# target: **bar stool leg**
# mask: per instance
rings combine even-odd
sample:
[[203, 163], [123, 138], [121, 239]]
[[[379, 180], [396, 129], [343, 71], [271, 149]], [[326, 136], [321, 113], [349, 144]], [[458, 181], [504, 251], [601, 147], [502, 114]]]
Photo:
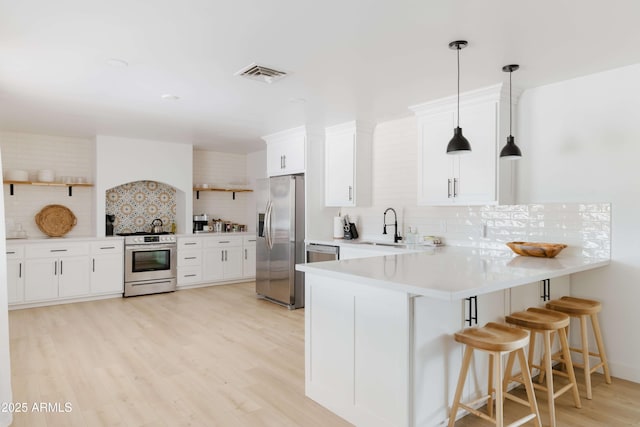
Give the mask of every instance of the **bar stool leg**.
[[583, 363], [585, 380], [587, 395], [587, 399], [592, 400], [592, 394], [590, 368], [590, 358], [588, 344], [587, 328], [586, 315], [580, 315], [580, 321], [581, 335], [582, 347]]
[[509, 384], [512, 377], [512, 373], [513, 367], [515, 360], [516, 355], [515, 352], [510, 352], [507, 361], [504, 377], [502, 382], [503, 396], [504, 398], [504, 393], [506, 393], [508, 389]]
[[559, 339], [560, 339], [563, 362], [570, 381], [574, 385], [572, 388], [572, 392], [574, 400], [574, 403], [577, 408], [581, 408], [581, 404], [574, 370], [573, 365], [571, 358], [571, 353], [569, 349], [569, 345], [565, 329], [561, 328], [558, 332]]
[[[496, 407], [496, 427], [504, 427], [504, 418], [503, 406], [504, 402], [503, 391], [502, 387], [496, 387], [496, 397], [495, 401]], [[494, 363], [494, 367], [493, 372], [496, 377], [496, 384], [500, 384], [500, 376], [502, 373], [502, 358], [499, 352], [491, 355]]]
[[[487, 393], [489, 396], [487, 403], [487, 412], [489, 417], [493, 417], [493, 401], [494, 377], [494, 354], [489, 352], [489, 364], [488, 387], [488, 391]], [[500, 383], [500, 378], [498, 377], [496, 385]]]
[[450, 412], [449, 421], [448, 427], [454, 427], [455, 422], [457, 413], [459, 406], [460, 400], [464, 387], [464, 385], [472, 356], [473, 352], [473, 348], [467, 344], [464, 355], [461, 369], [458, 381], [454, 398], [454, 402]]
[[591, 317], [592, 325], [601, 361], [603, 364], [603, 369], [606, 383], [611, 384], [612, 382], [609, 370], [607, 357], [606, 356], [602, 338], [597, 314], [592, 314]]
[[551, 350], [550, 331], [543, 331], [544, 346], [545, 350], [544, 355], [544, 371], [546, 374], [546, 383], [548, 404], [549, 410], [550, 426], [555, 427], [556, 425], [555, 407], [553, 382], [552, 367]]
[[525, 355], [523, 349], [518, 349], [517, 352], [522, 373], [525, 387], [527, 394], [529, 404], [535, 413], [534, 423], [535, 427], [541, 427], [541, 425], [537, 403], [534, 392], [531, 376]]

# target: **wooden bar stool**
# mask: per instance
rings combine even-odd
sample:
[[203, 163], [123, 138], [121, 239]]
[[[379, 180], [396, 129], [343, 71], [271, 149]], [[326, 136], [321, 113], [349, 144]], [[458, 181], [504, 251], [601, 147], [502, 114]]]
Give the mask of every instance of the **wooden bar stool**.
[[[512, 427], [519, 426], [533, 419], [536, 427], [540, 427], [540, 418], [531, 379], [527, 365], [527, 361], [523, 350], [529, 340], [529, 335], [526, 331], [491, 322], [480, 328], [469, 328], [454, 335], [456, 341], [466, 345], [463, 359], [453, 404], [449, 418], [449, 427], [454, 426], [458, 409], [461, 408], [481, 418], [492, 422], [498, 427], [504, 427], [503, 401], [506, 394], [503, 389], [501, 380], [502, 366], [502, 355], [509, 353], [510, 359], [515, 353], [518, 357], [520, 365], [524, 373], [524, 384], [527, 390], [528, 402], [513, 396], [509, 395], [511, 399], [530, 408], [530, 414], [508, 425]], [[467, 374], [474, 350], [480, 350], [489, 353], [489, 367], [488, 394], [472, 402], [462, 403], [460, 401], [466, 379]], [[479, 411], [471, 406], [487, 400], [487, 414]], [[493, 418], [493, 402], [496, 406], [495, 418]], [[495, 389], [494, 384], [498, 385]], [[496, 396], [493, 398], [494, 391]]]
[[[547, 303], [546, 307], [553, 310], [565, 313], [572, 317], [580, 319], [582, 348], [570, 348], [571, 351], [582, 353], [583, 359], [583, 363], [574, 363], [575, 367], [584, 369], [585, 382], [587, 394], [587, 399], [592, 399], [591, 374], [596, 370], [601, 367], [603, 368], [606, 383], [609, 384], [612, 382], [597, 315], [602, 309], [600, 302], [591, 300], [565, 296], [557, 300], [552, 300]], [[593, 330], [598, 350], [599, 353], [589, 352], [589, 348], [587, 334], [587, 317], [590, 317]], [[590, 365], [590, 356], [598, 357], [601, 362], [592, 367]]]
[[[531, 332], [529, 348], [529, 368], [539, 368], [541, 372], [541, 380], [546, 373], [546, 385], [534, 384], [534, 388], [538, 388], [547, 392], [548, 405], [549, 409], [550, 426], [556, 427], [555, 406], [555, 399], [571, 389], [576, 408], [581, 408], [581, 404], [570, 354], [566, 331], [571, 318], [566, 314], [548, 309], [534, 307], [522, 312], [513, 313], [505, 317], [506, 322], [527, 330]], [[567, 373], [552, 369], [552, 349], [553, 335], [557, 332], [561, 346], [561, 356], [557, 359], [565, 364]], [[543, 334], [544, 352], [542, 365], [535, 365], [533, 359], [535, 344], [536, 333]], [[513, 358], [510, 354], [507, 364], [504, 382], [505, 389], [511, 381], [523, 382], [521, 375], [511, 377]], [[569, 378], [569, 383], [562, 387], [558, 391], [554, 391], [553, 374]]]

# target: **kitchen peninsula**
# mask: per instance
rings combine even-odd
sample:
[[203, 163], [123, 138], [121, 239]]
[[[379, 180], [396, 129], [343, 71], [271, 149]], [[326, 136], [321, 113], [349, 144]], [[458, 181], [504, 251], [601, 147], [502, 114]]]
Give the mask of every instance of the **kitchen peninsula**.
[[[609, 265], [609, 259], [559, 255], [551, 259], [516, 256], [508, 251], [489, 249], [457, 247], [442, 247], [406, 254], [298, 265], [297, 269], [305, 272], [305, 386], [307, 395], [342, 417], [358, 426], [434, 426], [446, 422], [462, 357], [462, 347], [454, 342], [452, 334], [466, 326], [501, 320], [511, 306], [523, 303], [513, 298], [530, 298], [525, 303], [530, 306], [541, 304], [538, 295], [525, 292], [511, 293], [514, 288], [537, 287], [540, 280], [552, 279]], [[466, 388], [471, 397], [486, 386], [486, 364], [482, 357], [476, 357]]]

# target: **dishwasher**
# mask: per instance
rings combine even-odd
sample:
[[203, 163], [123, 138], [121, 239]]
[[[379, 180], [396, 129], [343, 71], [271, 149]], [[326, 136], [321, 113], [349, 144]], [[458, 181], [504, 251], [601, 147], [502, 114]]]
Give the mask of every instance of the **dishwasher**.
[[322, 244], [312, 244], [306, 244], [306, 253], [307, 263], [339, 260], [339, 246], [326, 245]]

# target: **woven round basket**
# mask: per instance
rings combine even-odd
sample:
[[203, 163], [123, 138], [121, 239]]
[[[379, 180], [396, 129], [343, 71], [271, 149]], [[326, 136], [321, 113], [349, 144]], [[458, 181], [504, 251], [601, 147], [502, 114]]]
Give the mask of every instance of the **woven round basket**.
[[71, 210], [64, 206], [55, 204], [45, 206], [41, 211], [36, 214], [35, 221], [38, 227], [42, 232], [51, 237], [61, 237], [68, 233], [77, 223], [77, 219]]

